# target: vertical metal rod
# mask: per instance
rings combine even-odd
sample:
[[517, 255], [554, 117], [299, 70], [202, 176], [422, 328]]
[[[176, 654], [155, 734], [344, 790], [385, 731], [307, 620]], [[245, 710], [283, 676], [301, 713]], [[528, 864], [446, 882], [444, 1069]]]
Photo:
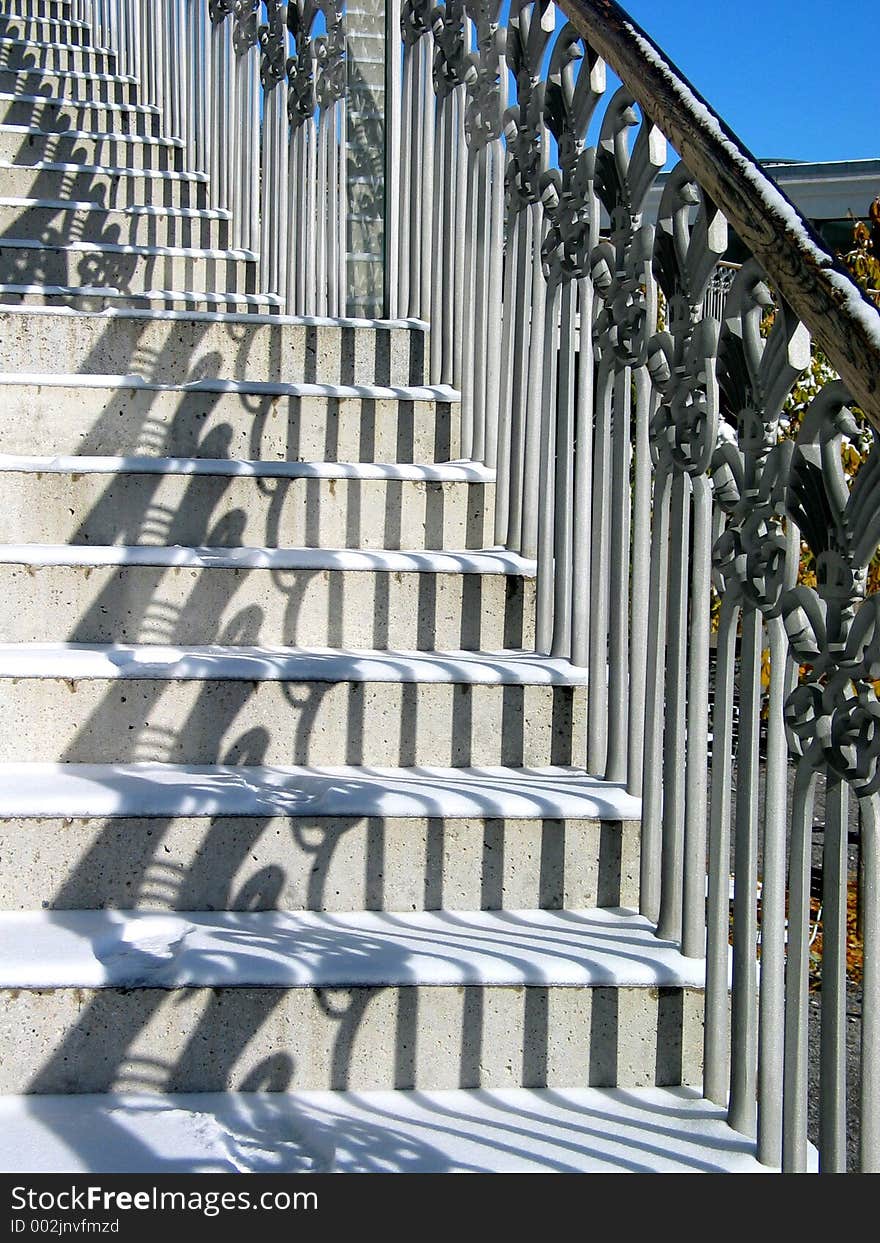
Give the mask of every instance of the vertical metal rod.
[[647, 652], [648, 642], [648, 594], [639, 587], [649, 581], [650, 558], [651, 462], [649, 435], [651, 396], [650, 378], [645, 367], [634, 371], [634, 382], [636, 391], [633, 477], [633, 522], [631, 552], [629, 675], [629, 725], [627, 771], [627, 790], [634, 795], [641, 795], [643, 768]]
[[489, 149], [484, 145], [477, 153], [476, 218], [474, 261], [475, 273], [474, 294], [473, 399], [471, 407], [473, 432], [472, 457], [479, 462], [486, 462], [487, 412], [487, 379], [488, 321], [490, 313], [488, 260], [492, 226], [489, 192]]
[[456, 241], [463, 246], [461, 269], [461, 289], [456, 291], [456, 338], [460, 338], [459, 357], [459, 377], [456, 385], [461, 388], [460, 423], [461, 458], [469, 460], [474, 457], [475, 335], [479, 312], [476, 302], [476, 235], [479, 213], [477, 177], [478, 152], [472, 148], [466, 150], [466, 178], [462, 189], [465, 195], [463, 236]]
[[798, 763], [792, 800], [791, 832], [789, 854], [789, 907], [786, 970], [785, 1060], [783, 1088], [783, 1172], [805, 1172], [807, 1166], [807, 1135], [809, 1010], [808, 1002], [811, 853], [815, 777], [809, 758], [802, 758]]
[[728, 1118], [732, 1128], [752, 1137], [756, 1133], [757, 1033], [757, 874], [759, 726], [761, 706], [760, 680], [762, 648], [762, 618], [754, 607], [743, 612], [741, 645], [740, 710], [737, 752], [737, 789], [735, 819], [734, 860], [732, 1022], [730, 1100]]
[[522, 524], [522, 556], [531, 559], [537, 557], [538, 507], [540, 487], [540, 451], [542, 416], [545, 308], [546, 296], [546, 283], [542, 268], [543, 215], [541, 205], [536, 203], [529, 207], [529, 213], [532, 217], [532, 272], [531, 325], [528, 350], [528, 379], [523, 464]]
[[734, 592], [727, 592], [722, 598], [715, 658], [715, 689], [712, 722], [711, 795], [708, 852], [707, 928], [707, 955], [704, 1033], [704, 1096], [720, 1106], [727, 1106], [729, 1086], [729, 1041], [730, 895], [729, 891], [731, 838], [733, 723], [736, 643], [739, 608]]
[[401, 0], [385, 0], [386, 25], [385, 30], [385, 143], [384, 278], [385, 293], [384, 304], [386, 318], [396, 319], [402, 314], [405, 303], [400, 301], [401, 253], [401, 198], [400, 193], [402, 100], [401, 95]]
[[631, 518], [632, 493], [630, 475], [631, 370], [623, 367], [614, 376], [611, 439], [611, 519], [608, 544], [609, 557], [608, 582], [610, 616], [618, 620], [608, 626], [608, 736], [605, 776], [609, 781], [626, 782], [627, 775], [629, 670], [629, 630], [626, 620], [630, 617], [629, 596]]
[[663, 722], [666, 709], [665, 696], [666, 668], [665, 660], [668, 586], [668, 554], [672, 479], [670, 473], [661, 466], [655, 474], [653, 492], [653, 518], [649, 604], [642, 818], [640, 862], [640, 912], [650, 920], [657, 921], [660, 909], [663, 797]]
[[516, 314], [515, 298], [518, 282], [520, 215], [511, 213], [507, 221], [506, 248], [508, 258], [504, 266], [503, 282], [502, 333], [499, 369], [498, 428], [498, 444], [496, 458], [495, 539], [497, 543], [506, 543], [508, 535], [512, 465], [512, 439], [514, 318]]
[[608, 633], [610, 612], [609, 580], [611, 508], [611, 442], [614, 375], [612, 365], [605, 359], [601, 359], [597, 379], [595, 446], [593, 459], [592, 576], [590, 589], [591, 621], [589, 664], [588, 738], [587, 763], [590, 771], [604, 775], [606, 771], [608, 739]]
[[[420, 77], [421, 85], [420, 100], [421, 166], [422, 172], [421, 201], [418, 205], [421, 209], [420, 235], [421, 239], [420, 277], [421, 285], [419, 298], [420, 314], [424, 319], [432, 305], [431, 294], [434, 287], [437, 270], [434, 261], [432, 223], [435, 198], [440, 196], [435, 193], [435, 131], [438, 127], [437, 102], [432, 86], [431, 67], [431, 42], [426, 36], [419, 40], [419, 49], [421, 60]], [[433, 342], [434, 325], [432, 320], [431, 333]], [[438, 373], [432, 373], [432, 380], [436, 380]]]
[[823, 852], [823, 941], [821, 979], [820, 1089], [819, 1157], [821, 1171], [827, 1173], [846, 1173], [846, 1052], [846, 954], [848, 863], [848, 786], [829, 769], [826, 778], [824, 847]]
[[666, 638], [667, 650], [666, 683], [666, 717], [663, 742], [663, 798], [660, 912], [658, 922], [658, 936], [663, 939], [681, 941], [684, 828], [686, 802], [685, 779], [688, 633], [687, 624], [690, 509], [690, 480], [679, 471], [673, 479], [670, 515], [670, 556]]
[[770, 654], [770, 679], [768, 699], [761, 908], [758, 1061], [758, 1160], [767, 1166], [780, 1167], [782, 1163], [782, 1102], [779, 1087], [783, 1080], [784, 1064], [784, 1000], [786, 897], [786, 841], [788, 786], [788, 755], [783, 707], [798, 674], [789, 656], [787, 638], [781, 618], [772, 618], [766, 622]]
[[875, 793], [861, 801], [861, 831], [863, 962], [863, 993], [861, 1043], [860, 1132], [860, 1170], [867, 1173], [880, 1173], [880, 853], [878, 849], [878, 825], [880, 821], [880, 799]]
[[559, 300], [559, 282], [552, 279], [546, 289], [544, 328], [542, 376], [543, 389], [540, 410], [540, 451], [538, 467], [540, 489], [536, 490], [537, 524], [536, 550], [537, 566], [536, 599], [536, 651], [545, 655], [551, 651], [553, 635], [554, 569], [553, 563], [556, 456], [555, 434], [556, 428], [556, 395], [557, 323]]
[[508, 524], [506, 546], [511, 551], [520, 553], [522, 544], [523, 483], [524, 444], [527, 402], [528, 368], [528, 326], [532, 318], [531, 296], [532, 290], [532, 214], [524, 208], [517, 216], [516, 286], [514, 302], [512, 307], [513, 359], [510, 414], [511, 420], [510, 483], [508, 502]]
[[[495, 467], [498, 462], [501, 378], [502, 369], [509, 368], [508, 354], [504, 353], [502, 339], [504, 295], [504, 149], [500, 140], [489, 145], [487, 175], [489, 179], [490, 221], [488, 240], [488, 265], [485, 409], [485, 459], [487, 467]], [[508, 265], [512, 264], [512, 254], [508, 252]], [[496, 533], [502, 528], [496, 524]]]
[[707, 774], [709, 681], [710, 583], [712, 536], [712, 493], [708, 477], [701, 475], [692, 479], [693, 497], [688, 659], [688, 685], [686, 755], [686, 805], [682, 911], [682, 952], [685, 957], [703, 958], [706, 946], [706, 850], [708, 809]]
[[453, 207], [454, 240], [453, 267], [453, 318], [450, 326], [452, 341], [452, 384], [461, 390], [463, 379], [463, 359], [464, 341], [460, 326], [464, 321], [464, 300], [465, 296], [464, 275], [465, 270], [468, 182], [468, 157], [464, 126], [466, 99], [464, 87], [459, 86], [452, 93], [454, 180]]
[[[400, 221], [398, 300], [400, 314], [416, 315], [412, 304], [417, 301], [417, 292], [412, 289], [418, 278], [414, 259], [415, 249], [418, 245], [418, 235], [411, 215], [415, 198], [414, 185], [418, 167], [419, 136], [417, 129], [415, 77], [417, 70], [418, 57], [414, 45], [405, 44], [403, 48], [402, 65], [400, 157], [399, 217]], [[399, 26], [396, 32], [386, 27], [386, 62], [390, 67], [395, 53], [400, 54]]]
[[589, 644], [591, 609], [592, 494], [593, 450], [594, 355], [592, 338], [593, 286], [587, 277], [578, 281], [578, 351], [577, 396], [574, 433], [575, 443], [574, 452], [572, 562], [572, 619], [571, 660], [577, 667], [587, 667], [589, 660]]
[[[572, 621], [575, 424], [575, 348], [576, 290], [574, 282], [569, 280], [563, 285], [559, 340], [559, 376], [557, 396], [556, 453], [553, 554], [554, 573], [553, 629], [551, 655], [567, 658], [571, 655]], [[549, 489], [549, 478], [543, 484]]]

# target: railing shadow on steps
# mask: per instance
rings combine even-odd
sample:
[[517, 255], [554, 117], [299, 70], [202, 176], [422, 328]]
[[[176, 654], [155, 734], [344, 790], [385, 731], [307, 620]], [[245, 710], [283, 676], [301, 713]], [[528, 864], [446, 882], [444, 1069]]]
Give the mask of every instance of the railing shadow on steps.
[[[643, 796], [642, 910], [690, 956], [707, 958], [704, 1093], [727, 1108], [732, 1126], [757, 1137], [760, 1160], [795, 1171], [807, 1165], [811, 807], [818, 781], [826, 784], [819, 1158], [827, 1171], [845, 1168], [847, 833], [850, 800], [859, 806], [864, 947], [860, 1108], [862, 1168], [880, 1168], [880, 879], [877, 852], [876, 595], [866, 595], [867, 571], [880, 539], [876, 484], [880, 419], [880, 317], [766, 174], [690, 84], [612, 0], [514, 0], [503, 22], [501, 2], [389, 0], [387, 11], [384, 260], [385, 314], [431, 321], [431, 378], [462, 390], [462, 453], [497, 469], [496, 538], [538, 564], [537, 645], [590, 670], [586, 766]], [[139, 8], [132, 0], [91, 0], [102, 38], [166, 105], [168, 132], [185, 139], [191, 165], [211, 173], [211, 193], [232, 210], [237, 243], [261, 249], [261, 280], [297, 315], [339, 314], [347, 308], [344, 173], [344, 14], [337, 3], [188, 2]], [[811, 337], [840, 375], [814, 398], [791, 439], [781, 433], [780, 415], [810, 359]], [[754, 257], [735, 278], [719, 320], [704, 313], [704, 295], [733, 232]], [[682, 158], [667, 180], [656, 222], [643, 213], [648, 191], [667, 163], [667, 138]], [[708, 711], [712, 590], [720, 598], [714, 707]], [[816, 558], [815, 586], [797, 580], [801, 545]], [[843, 472], [842, 449], [870, 445], [852, 479]], [[610, 70], [621, 80], [596, 126]], [[740, 724], [734, 756], [730, 731], [735, 698]], [[183, 73], [174, 73], [171, 47], [184, 48]], [[761, 716], [766, 717], [767, 757], [758, 755]], [[728, 906], [731, 849], [734, 861], [734, 910]]]

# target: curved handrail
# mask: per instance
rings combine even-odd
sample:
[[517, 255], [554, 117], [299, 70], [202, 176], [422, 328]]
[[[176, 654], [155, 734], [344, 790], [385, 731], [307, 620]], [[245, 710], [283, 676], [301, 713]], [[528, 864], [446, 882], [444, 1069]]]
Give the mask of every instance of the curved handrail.
[[557, 0], [558, 6], [643, 105], [644, 110], [677, 149], [689, 169], [727, 217], [728, 222], [759, 261], [833, 363], [867, 416], [880, 429], [880, 312], [861, 292], [805, 219], [730, 128], [643, 29], [613, 0]]

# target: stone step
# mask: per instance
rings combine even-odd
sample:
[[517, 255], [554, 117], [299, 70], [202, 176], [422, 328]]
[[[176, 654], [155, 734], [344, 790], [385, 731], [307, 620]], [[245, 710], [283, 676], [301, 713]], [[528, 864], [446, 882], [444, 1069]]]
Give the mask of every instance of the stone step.
[[41, 239], [46, 245], [85, 242], [119, 245], [170, 246], [228, 250], [231, 233], [229, 212], [213, 209], [131, 206], [117, 211], [104, 209], [102, 204], [69, 200], [2, 196], [0, 200], [0, 236]]
[[50, 237], [40, 240], [5, 237], [0, 240], [0, 286], [95, 287], [112, 288], [124, 294], [144, 295], [149, 291], [195, 291], [194, 299], [203, 300], [200, 291], [210, 291], [225, 300], [231, 294], [255, 295], [258, 287], [258, 258], [253, 252], [242, 250], [206, 250], [195, 248], [156, 246], [133, 246], [109, 242], [78, 241], [54, 246]]
[[45, 41], [17, 38], [0, 35], [0, 68], [17, 68], [34, 69], [63, 74], [69, 71], [91, 74], [117, 73], [117, 55], [113, 50], [92, 45], [86, 48], [74, 43], [64, 43], [52, 40]]
[[0, 305], [0, 370], [12, 375], [20, 371], [115, 375], [137, 374], [172, 385], [206, 377], [274, 383], [302, 382], [353, 385], [416, 385], [424, 383], [426, 332], [416, 321], [375, 321], [123, 310], [86, 314], [70, 309]]
[[149, 1092], [246, 1090], [252, 1087], [366, 1090], [537, 1087], [646, 1087], [698, 1083], [702, 1048], [703, 962], [683, 958], [673, 944], [657, 940], [650, 922], [628, 911], [359, 913], [259, 912], [202, 914], [68, 911], [0, 914], [4, 953], [0, 971], [0, 1092], [59, 1093], [135, 1089]]
[[267, 764], [479, 767], [489, 765], [536, 767], [577, 764], [585, 752], [586, 673], [562, 661], [523, 652], [469, 653], [310, 650], [238, 647], [37, 644], [0, 646], [0, 673], [6, 709], [0, 718], [0, 753], [11, 764], [44, 761], [103, 764], [149, 761], [179, 764], [218, 764], [258, 743]]
[[44, 16], [42, 10], [37, 14], [23, 15], [6, 10], [0, 14], [0, 39], [12, 38], [19, 40], [87, 47], [93, 44], [91, 29], [87, 23], [73, 19], [68, 15], [63, 18]]
[[619, 790], [572, 770], [441, 770], [186, 768], [143, 764], [111, 767], [37, 764], [4, 768], [4, 794], [0, 806], [3, 859], [3, 906], [142, 906], [200, 909], [276, 906], [332, 910], [508, 907], [634, 905], [637, 880], [638, 803]]
[[310, 384], [267, 384], [206, 379], [175, 386], [134, 376], [24, 374], [0, 376], [3, 416], [0, 420], [0, 452], [26, 454], [38, 449], [60, 455], [206, 456], [291, 462], [322, 460], [328, 462], [442, 463], [458, 458], [460, 446], [459, 394], [447, 387]]
[[0, 125], [0, 160], [21, 167], [41, 167], [48, 163], [58, 163], [160, 172], [171, 171], [185, 174], [183, 147], [179, 140], [162, 137], [83, 130], [47, 131], [32, 125], [5, 124]]
[[80, 101], [91, 104], [102, 102], [110, 102], [120, 104], [137, 104], [139, 100], [139, 85], [133, 77], [115, 73], [99, 74], [70, 71], [56, 71], [43, 68], [14, 68], [0, 64], [0, 92], [13, 94], [32, 95], [46, 94], [52, 97], [61, 96], [70, 101]]
[[98, 313], [115, 308], [126, 310], [157, 310], [235, 313], [251, 310], [256, 314], [267, 314], [281, 307], [282, 301], [278, 296], [270, 294], [253, 294], [233, 291], [207, 292], [202, 289], [172, 289], [152, 288], [140, 291], [97, 284], [66, 285], [7, 283], [0, 285], [0, 300], [6, 307], [21, 306], [29, 308], [63, 309]]
[[756, 1159], [755, 1141], [729, 1128], [725, 1111], [689, 1088], [613, 1089], [559, 1087], [552, 1090], [528, 1089], [357, 1092], [314, 1092], [82, 1095], [52, 1098], [0, 1097], [0, 1168], [11, 1173], [255, 1173], [624, 1173], [769, 1173]]
[[4, 0], [4, 12], [7, 17], [30, 17], [36, 14], [42, 18], [56, 20], [64, 22], [71, 20], [72, 7], [69, 0]]
[[153, 136], [158, 134], [161, 117], [158, 108], [131, 104], [116, 104], [106, 101], [73, 101], [64, 98], [37, 93], [28, 95], [8, 92], [0, 95], [0, 121], [7, 125], [13, 124], [36, 127], [41, 130], [62, 133], [72, 130], [95, 131], [106, 133]]
[[0, 163], [0, 182], [5, 196], [20, 198], [45, 198], [97, 203], [104, 209], [122, 210], [128, 207], [142, 207], [203, 208], [207, 206], [207, 180], [204, 174], [161, 169], [133, 169], [117, 165], [97, 165], [78, 160], [45, 160], [25, 165], [4, 158]]
[[304, 910], [555, 909], [638, 905], [639, 802], [619, 787], [570, 768], [515, 769], [255, 767], [254, 751], [238, 766], [6, 764], [0, 770], [0, 909]]
[[20, 545], [0, 547], [0, 641], [13, 643], [64, 640], [83, 643], [243, 643], [319, 647], [415, 650], [492, 650], [531, 647], [534, 642], [535, 564], [504, 551], [451, 553], [294, 549], [246, 549]]
[[[196, 546], [212, 528], [223, 533], [225, 546], [306, 547], [441, 550], [445, 548], [478, 549], [493, 545], [494, 472], [468, 463], [435, 466], [300, 462], [270, 462], [204, 458], [96, 457], [45, 458], [0, 456], [0, 542]], [[225, 449], [226, 441], [218, 436], [218, 448]]]

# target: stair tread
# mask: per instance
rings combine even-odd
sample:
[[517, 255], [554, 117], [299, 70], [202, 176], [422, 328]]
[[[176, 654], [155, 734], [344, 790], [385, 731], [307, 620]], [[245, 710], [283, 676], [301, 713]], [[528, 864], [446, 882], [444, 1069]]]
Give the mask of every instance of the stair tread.
[[186, 208], [161, 205], [122, 205], [109, 207], [101, 202], [19, 196], [0, 196], [0, 207], [21, 207], [27, 209], [51, 209], [62, 211], [86, 212], [125, 216], [141, 215], [202, 220], [215, 220], [228, 221], [231, 217], [231, 213], [225, 209], [213, 208]]
[[32, 566], [133, 566], [213, 568], [218, 569], [327, 570], [404, 573], [473, 574], [492, 574], [535, 577], [536, 563], [502, 548], [479, 551], [406, 551], [308, 548], [212, 547], [37, 544], [0, 545], [0, 564], [20, 564]]
[[466, 461], [431, 464], [415, 464], [306, 461], [275, 461], [181, 457], [115, 456], [56, 456], [48, 457], [0, 454], [0, 472], [115, 475], [124, 474], [200, 475], [250, 478], [384, 481], [489, 483], [495, 480], [495, 471], [479, 463]]
[[49, 138], [73, 138], [85, 140], [126, 142], [177, 149], [183, 149], [185, 144], [181, 139], [154, 135], [144, 135], [107, 131], [84, 130], [71, 128], [59, 131], [21, 123], [0, 122], [0, 135], [7, 133]]
[[294, 327], [344, 329], [380, 328], [386, 330], [427, 331], [428, 325], [423, 321], [413, 319], [401, 320], [371, 319], [343, 317], [267, 315], [263, 316], [230, 312], [181, 311], [169, 309], [108, 308], [92, 311], [78, 308], [12, 304], [0, 304], [0, 314], [22, 316], [55, 316], [69, 318], [95, 320], [123, 319], [161, 321], [185, 321], [198, 324], [211, 323], [234, 324], [238, 323], [252, 327], [267, 325], [279, 329], [290, 326]]
[[123, 165], [100, 165], [70, 161], [40, 160], [27, 164], [18, 164], [14, 160], [2, 159], [0, 163], [0, 170], [15, 170], [24, 172], [57, 171], [69, 173], [74, 172], [92, 177], [105, 176], [142, 178], [153, 180], [166, 180], [205, 183], [209, 180], [207, 175], [202, 172], [139, 168]]
[[150, 115], [160, 115], [161, 109], [154, 105], [135, 103], [122, 104], [111, 101], [92, 100], [86, 101], [72, 99], [64, 96], [6, 92], [0, 91], [0, 102], [40, 103], [52, 107], [93, 108], [115, 112], [129, 112]]
[[393, 400], [458, 403], [461, 394], [447, 385], [418, 385], [342, 384], [299, 382], [288, 383], [207, 378], [175, 384], [149, 379], [137, 374], [117, 375], [94, 373], [51, 373], [5, 372], [0, 375], [0, 385], [23, 385], [89, 388], [129, 388], [160, 392], [188, 392], [256, 394], [264, 396], [350, 398], [369, 400]]
[[64, 243], [48, 242], [42, 239], [19, 238], [5, 234], [0, 239], [0, 249], [21, 249], [58, 252], [130, 254], [147, 256], [178, 257], [194, 259], [234, 259], [252, 262], [258, 260], [259, 256], [256, 252], [245, 249], [169, 246], [153, 244], [122, 243], [86, 240], [77, 240]]
[[[82, 70], [75, 70], [51, 68], [44, 66], [20, 66], [0, 65], [0, 74], [31, 75], [38, 75], [43, 78], [59, 78], [108, 83], [131, 85], [137, 84], [137, 79], [130, 75], [90, 72]], [[20, 41], [26, 43], [30, 41]]]
[[219, 293], [189, 290], [182, 291], [159, 289], [133, 290], [119, 289], [112, 286], [77, 286], [25, 283], [0, 283], [0, 294], [43, 294], [47, 296], [135, 298], [140, 300], [187, 301], [223, 304], [234, 303], [258, 306], [283, 306], [283, 299], [276, 294], [245, 294], [238, 292], [227, 292]]
[[0, 49], [4, 45], [41, 48], [46, 49], [50, 48], [67, 51], [82, 52], [82, 51], [115, 57], [117, 54], [115, 50], [110, 48], [96, 45], [90, 45], [84, 46], [79, 44], [50, 40], [37, 40], [29, 38], [17, 38], [0, 33]]
[[0, 818], [175, 817], [237, 816], [439, 818], [584, 819], [639, 820], [642, 804], [621, 786], [569, 767], [521, 768], [499, 767], [473, 768], [423, 768], [189, 765], [142, 763], [110, 764], [42, 763], [0, 764]]
[[271, 911], [162, 913], [109, 910], [0, 912], [0, 938], [4, 946], [0, 978], [2, 989], [239, 987], [304, 988], [427, 986], [677, 988], [703, 988], [705, 961], [683, 957], [674, 943], [658, 940], [653, 923], [637, 913], [617, 908], [585, 910], [363, 912], [337, 913]]
[[100, 644], [64, 643], [0, 643], [0, 679], [18, 678], [79, 680], [84, 679], [115, 680], [120, 679], [363, 682], [581, 686], [586, 684], [587, 672], [564, 659], [540, 655], [530, 651], [470, 652], [413, 651], [409, 652], [255, 646]]
[[755, 1142], [726, 1125], [725, 1111], [688, 1088], [612, 1089], [587, 1088], [541, 1089], [514, 1088], [431, 1091], [394, 1090], [362, 1092], [304, 1091], [264, 1094], [232, 1093], [0, 1097], [0, 1169], [6, 1172], [129, 1173], [482, 1172], [768, 1172], [755, 1158]]

